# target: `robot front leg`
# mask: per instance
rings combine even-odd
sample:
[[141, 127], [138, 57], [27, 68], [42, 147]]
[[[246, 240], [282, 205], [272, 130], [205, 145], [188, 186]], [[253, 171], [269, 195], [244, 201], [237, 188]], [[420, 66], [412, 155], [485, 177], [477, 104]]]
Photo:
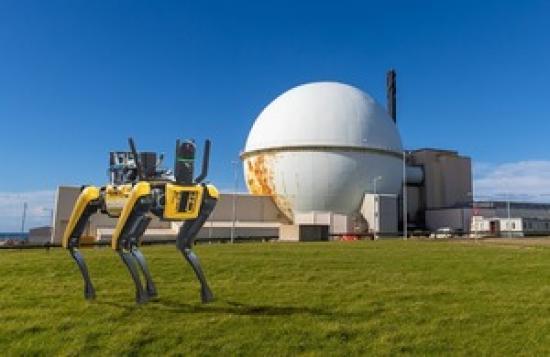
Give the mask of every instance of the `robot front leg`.
[[218, 200], [208, 197], [204, 201], [199, 216], [195, 219], [184, 222], [179, 231], [176, 244], [186, 260], [191, 266], [197, 277], [201, 285], [201, 299], [203, 303], [213, 302], [214, 296], [208, 284], [200, 263], [199, 259], [192, 249], [194, 242], [196, 236], [214, 208]]
[[[147, 215], [152, 204], [150, 193], [149, 183], [138, 183], [133, 189], [129, 199], [125, 205], [113, 234], [112, 246], [118, 253], [125, 265], [128, 269], [134, 283], [136, 291], [136, 302], [143, 303], [157, 295], [156, 288], [146, 262], [145, 258], [138, 248], [140, 239], [151, 220]], [[141, 271], [145, 280], [145, 288], [141, 282], [140, 271]]]
[[95, 297], [95, 290], [93, 286], [92, 282], [90, 278], [87, 266], [83, 257], [79, 250], [75, 248], [70, 248], [70, 253], [73, 258], [77, 264], [79, 268], [84, 281], [84, 297], [88, 300], [93, 300]]

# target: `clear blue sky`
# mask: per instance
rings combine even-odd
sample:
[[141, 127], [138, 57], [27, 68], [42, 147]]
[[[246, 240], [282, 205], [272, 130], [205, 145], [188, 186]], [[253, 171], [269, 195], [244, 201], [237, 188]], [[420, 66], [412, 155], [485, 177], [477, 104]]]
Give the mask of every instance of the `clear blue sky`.
[[1, 159], [0, 192], [22, 192], [53, 189], [60, 184], [105, 183], [108, 150], [125, 148], [128, 135], [135, 136], [139, 149], [164, 151], [171, 155], [175, 137], [211, 138], [214, 144], [210, 179], [224, 189], [232, 187], [231, 161], [237, 157], [255, 117], [275, 96], [294, 86], [308, 81], [335, 80], [355, 85], [372, 94], [381, 104], [385, 102], [385, 71], [392, 66], [398, 70], [398, 122], [406, 148], [433, 147], [456, 149], [483, 166], [534, 160], [547, 160], [550, 149], [550, 1], [359, 1], [355, 2], [239, 1], [210, 2], [192, 1], [5, 1], [0, 2], [0, 87]]

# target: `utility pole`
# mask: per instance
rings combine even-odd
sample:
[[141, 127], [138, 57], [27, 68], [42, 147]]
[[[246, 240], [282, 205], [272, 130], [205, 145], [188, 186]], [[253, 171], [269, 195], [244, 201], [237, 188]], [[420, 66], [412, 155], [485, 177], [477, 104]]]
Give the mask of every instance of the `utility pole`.
[[511, 221], [510, 203], [510, 194], [508, 191], [507, 196], [507, 225], [508, 237], [511, 238], [511, 224], [510, 219]]
[[374, 230], [375, 238], [378, 233], [379, 227], [379, 209], [380, 201], [378, 196], [377, 195], [377, 181], [381, 180], [383, 178], [380, 176], [378, 176], [373, 179], [373, 184], [374, 204], [374, 213], [375, 219], [374, 226]]
[[49, 212], [50, 223], [53, 228], [53, 215], [54, 209], [52, 208], [43, 208], [43, 211]]
[[373, 178], [373, 192], [376, 196], [377, 193], [377, 181], [381, 180], [383, 178], [380, 176]]
[[[494, 195], [500, 197], [505, 197], [506, 209], [507, 222], [506, 227], [506, 235], [503, 234], [502, 227], [500, 233], [501, 233], [501, 237], [506, 237], [510, 238], [512, 234], [511, 227], [511, 221], [510, 223], [511, 217], [511, 196], [510, 191], [506, 191], [505, 193], [501, 193]], [[502, 202], [502, 198], [501, 200], [498, 202]]]
[[407, 152], [403, 151], [402, 156], [402, 178], [403, 184], [402, 182], [403, 187], [402, 202], [403, 208], [402, 206], [403, 216], [403, 239], [408, 239], [408, 228], [407, 205], [407, 192], [406, 169], [406, 153]]
[[230, 237], [230, 243], [234, 243], [235, 236], [236, 214], [236, 198], [238, 187], [238, 176], [237, 172], [238, 166], [238, 161], [234, 160], [232, 162], [233, 167], [234, 179], [234, 188], [232, 198], [232, 223]]
[[25, 225], [27, 210], [27, 202], [24, 202], [23, 207], [23, 211], [21, 225], [21, 233], [24, 233], [25, 229]]

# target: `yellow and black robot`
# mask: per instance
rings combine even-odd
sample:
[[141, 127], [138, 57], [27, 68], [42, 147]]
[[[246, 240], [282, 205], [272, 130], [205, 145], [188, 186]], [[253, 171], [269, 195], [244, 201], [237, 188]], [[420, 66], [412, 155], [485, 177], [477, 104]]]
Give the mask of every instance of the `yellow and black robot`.
[[[79, 250], [80, 238], [91, 215], [99, 211], [109, 216], [118, 218], [112, 237], [112, 247], [120, 256], [130, 273], [136, 288], [136, 302], [143, 303], [156, 296], [157, 292], [145, 259], [139, 248], [141, 238], [151, 220], [152, 214], [164, 221], [183, 221], [177, 236], [176, 245], [193, 269], [201, 285], [201, 298], [204, 304], [213, 300], [213, 295], [207, 283], [198, 258], [192, 249], [196, 235], [215, 207], [219, 194], [213, 185], [202, 183], [207, 175], [210, 149], [210, 140], [205, 142], [201, 174], [193, 179], [196, 146], [193, 141], [176, 142], [174, 172], [161, 168], [163, 155], [158, 156], [153, 152], [137, 152], [132, 138], [129, 138], [130, 152], [110, 152], [109, 184], [103, 187], [84, 186], [74, 206], [63, 237], [63, 247], [67, 248], [80, 269], [84, 282], [84, 295], [86, 299], [95, 299], [95, 291], [84, 259]], [[140, 271], [146, 284], [142, 284]]]

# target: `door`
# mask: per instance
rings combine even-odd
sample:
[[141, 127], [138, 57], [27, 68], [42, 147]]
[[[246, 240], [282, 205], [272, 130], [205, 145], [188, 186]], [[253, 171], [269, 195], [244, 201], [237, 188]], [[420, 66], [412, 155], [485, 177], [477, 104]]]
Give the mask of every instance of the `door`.
[[498, 234], [500, 230], [499, 223], [498, 221], [490, 221], [490, 232], [493, 236], [494, 235]]

